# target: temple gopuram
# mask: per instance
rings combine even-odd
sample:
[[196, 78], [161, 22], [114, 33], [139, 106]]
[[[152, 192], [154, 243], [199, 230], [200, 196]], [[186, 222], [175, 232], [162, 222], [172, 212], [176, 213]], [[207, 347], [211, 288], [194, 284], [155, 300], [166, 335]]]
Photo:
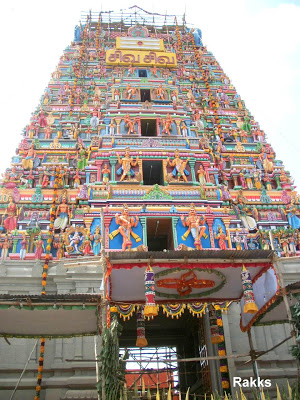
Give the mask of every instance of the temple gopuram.
[[[121, 12], [83, 13], [72, 42], [65, 50], [23, 132], [11, 164], [2, 176], [0, 184], [0, 298], [1, 338], [0, 399], [91, 400], [147, 399], [166, 400], [217, 398], [241, 398], [240, 388], [233, 385], [233, 377], [271, 379], [272, 386], [263, 389], [274, 399], [279, 386], [289, 381], [291, 386], [297, 377], [297, 363], [289, 349], [297, 343], [291, 307], [299, 303], [300, 203], [290, 172], [286, 171], [259, 124], [210, 50], [203, 44], [201, 29], [189, 27], [183, 16], [153, 14], [135, 6]], [[245, 399], [263, 398], [261, 390], [243, 386]]]

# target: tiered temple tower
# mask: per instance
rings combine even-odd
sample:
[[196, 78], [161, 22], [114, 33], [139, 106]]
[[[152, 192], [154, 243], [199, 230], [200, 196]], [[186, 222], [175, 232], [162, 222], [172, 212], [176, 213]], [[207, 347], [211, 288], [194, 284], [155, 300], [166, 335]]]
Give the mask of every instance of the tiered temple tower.
[[[67, 286], [64, 269], [95, 263], [100, 255], [106, 278], [101, 290], [94, 285], [84, 288], [85, 293], [105, 291], [106, 304], [112, 307], [111, 312], [126, 318], [144, 307], [145, 295], [143, 276], [146, 267], [154, 273], [156, 304], [146, 284], [146, 307], [159, 307], [158, 316], [146, 323], [146, 330], [150, 333], [149, 346], [176, 346], [178, 358], [191, 358], [201, 350], [204, 355], [212, 349], [208, 342], [214, 343], [215, 355], [226, 356], [221, 310], [229, 308], [229, 301], [238, 301], [243, 293], [241, 280], [231, 273], [231, 262], [235, 261], [239, 274], [243, 264], [248, 264], [253, 281], [262, 271], [253, 272], [259, 265], [264, 271], [272, 265], [273, 249], [279, 258], [299, 255], [299, 196], [294, 190], [292, 178], [276, 155], [266, 136], [214, 56], [202, 43], [202, 35], [200, 29], [189, 29], [184, 20], [179, 22], [174, 16], [151, 15], [136, 7], [127, 14], [102, 13], [86, 15], [75, 31], [74, 40], [64, 51], [37, 108], [26, 126], [11, 165], [2, 177], [0, 194], [1, 230], [1, 268], [40, 265], [33, 288], [11, 292], [18, 295], [52, 295], [81, 293], [80, 287]], [[179, 386], [184, 393], [189, 386], [196, 395], [216, 389], [230, 389], [227, 361], [209, 365], [216, 377], [209, 376], [208, 364], [179, 366]], [[123, 346], [135, 346], [134, 328], [130, 322], [124, 323]], [[4, 272], [1, 294], [10, 293], [13, 282], [8, 283], [9, 272]], [[167, 320], [162, 311], [173, 318], [185, 313], [183, 322]], [[179, 338], [165, 339], [178, 329]], [[244, 324], [245, 331], [253, 324], [254, 320]], [[204, 314], [202, 320], [191, 317]], [[155, 318], [160, 326], [155, 328]]]

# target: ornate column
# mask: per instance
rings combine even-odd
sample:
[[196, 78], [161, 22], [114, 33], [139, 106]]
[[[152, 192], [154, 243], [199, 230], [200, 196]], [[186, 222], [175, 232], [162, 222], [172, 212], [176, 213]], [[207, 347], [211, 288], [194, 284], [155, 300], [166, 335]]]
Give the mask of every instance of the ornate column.
[[232, 244], [230, 234], [229, 228], [230, 222], [230, 218], [228, 215], [227, 217], [223, 217], [222, 219], [224, 223], [226, 229], [226, 233], [228, 240], [228, 245], [229, 249], [232, 249]]
[[141, 223], [143, 231], [143, 242], [142, 242], [146, 247], [147, 245], [147, 217], [143, 216], [138, 218]]
[[158, 118], [157, 117], [156, 122], [157, 136], [160, 136], [160, 124], [161, 120], [162, 119]]
[[214, 236], [212, 227], [213, 225], [214, 217], [213, 215], [210, 215], [206, 216], [206, 221], [208, 225], [209, 229], [209, 235], [211, 244], [211, 248], [214, 249], [215, 249], [215, 247]]
[[115, 167], [117, 163], [117, 161], [118, 161], [116, 156], [111, 156], [109, 159], [109, 160], [111, 167], [111, 179], [110, 183], [112, 184], [116, 184], [115, 173], [116, 175]]
[[97, 182], [100, 182], [101, 180], [101, 170], [103, 162], [103, 160], [99, 161], [101, 160], [96, 160], [95, 163], [97, 170]]
[[181, 135], [180, 127], [181, 119], [175, 119], [174, 121], [176, 125], [177, 131], [177, 135]]
[[138, 129], [137, 133], [140, 137], [141, 135], [141, 119], [139, 116], [137, 119]]
[[174, 248], [175, 250], [178, 246], [177, 233], [176, 226], [179, 219], [179, 216], [173, 216], [172, 219], [173, 238]]
[[187, 127], [188, 135], [187, 133], [188, 138], [190, 136], [192, 136], [191, 133], [190, 127], [191, 125], [191, 120], [185, 120], [184, 122]]
[[122, 120], [122, 118], [120, 117], [115, 117], [114, 120], [116, 121], [117, 127], [117, 134], [120, 134], [120, 124]]
[[192, 177], [193, 185], [199, 185], [199, 184], [196, 179], [195, 172], [195, 166], [196, 160], [194, 159], [190, 159], [189, 162], [189, 164], [191, 168], [191, 173]]
[[104, 220], [105, 234], [105, 249], [108, 250], [109, 248], [109, 228], [112, 218], [113, 217], [108, 216], [104, 216]]

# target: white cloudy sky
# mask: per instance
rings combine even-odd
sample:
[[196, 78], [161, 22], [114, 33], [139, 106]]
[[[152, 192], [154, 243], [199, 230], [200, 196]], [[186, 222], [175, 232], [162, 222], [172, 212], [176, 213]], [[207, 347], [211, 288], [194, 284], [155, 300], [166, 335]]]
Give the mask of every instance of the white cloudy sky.
[[300, 90], [300, 0], [213, 0], [181, 1], [167, 0], [163, 2], [142, 0], [134, 2], [112, 0], [101, 4], [100, 0], [54, 0], [50, 1], [22, 0], [11, 0], [0, 3], [1, 14], [0, 35], [1, 39], [0, 86], [1, 139], [0, 146], [0, 174], [8, 166], [21, 137], [20, 133], [29, 120], [31, 113], [35, 108], [64, 49], [73, 39], [74, 26], [78, 23], [81, 11], [118, 10], [135, 4], [151, 12], [182, 14], [186, 12], [187, 22], [203, 30], [203, 43], [212, 51], [246, 103], [246, 105], [267, 135], [277, 154], [277, 158], [282, 160], [300, 186], [300, 170], [299, 166], [300, 154], [299, 126]]

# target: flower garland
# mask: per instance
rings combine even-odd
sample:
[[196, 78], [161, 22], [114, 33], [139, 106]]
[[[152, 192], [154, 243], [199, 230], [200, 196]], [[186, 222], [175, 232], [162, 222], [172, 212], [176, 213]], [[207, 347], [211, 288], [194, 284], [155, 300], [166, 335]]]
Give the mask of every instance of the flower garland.
[[99, 13], [98, 23], [97, 24], [95, 37], [96, 51], [96, 52], [98, 56], [98, 59], [100, 54], [99, 43], [100, 30], [101, 22], [101, 13]]
[[[221, 356], [226, 356], [226, 352], [225, 341], [223, 325], [222, 315], [222, 311], [219, 305], [213, 305], [214, 308], [216, 313], [217, 321], [217, 325], [219, 329], [219, 333], [220, 337], [222, 340], [218, 345], [218, 355]], [[228, 363], [226, 358], [220, 360], [220, 371], [221, 375], [222, 387], [224, 389], [230, 389], [230, 384], [228, 370]]]
[[[42, 279], [42, 287], [41, 296], [46, 295], [46, 290], [48, 271], [50, 256], [51, 249], [51, 245], [53, 241], [54, 229], [55, 211], [56, 205], [58, 184], [59, 168], [56, 168], [56, 171], [54, 185], [54, 189], [51, 209], [50, 212], [50, 218], [49, 235], [47, 241], [45, 261], [43, 268]], [[40, 345], [40, 350], [38, 372], [37, 377], [36, 394], [33, 400], [39, 400], [40, 396], [43, 368], [44, 360], [45, 342], [45, 338], [41, 338]]]
[[190, 33], [189, 33], [194, 51], [195, 58], [203, 76], [204, 82], [207, 90], [209, 94], [210, 99], [215, 117], [217, 125], [218, 133], [219, 131], [221, 141], [223, 141], [223, 135], [221, 134], [221, 130], [222, 128], [220, 124], [220, 120], [218, 114], [218, 110], [213, 96], [212, 91], [208, 82], [208, 78], [205, 75], [204, 69], [203, 68], [201, 64], [200, 56], [197, 50], [195, 43], [194, 36]]
[[183, 52], [181, 39], [179, 29], [177, 22], [177, 18], [175, 16], [176, 33], [177, 41], [178, 43], [179, 57], [177, 55], [177, 59], [182, 60], [183, 58]]
[[71, 108], [70, 113], [71, 116], [72, 114], [72, 110], [74, 105], [74, 101], [75, 93], [77, 88], [78, 78], [80, 78], [81, 73], [80, 72], [84, 53], [85, 49], [87, 34], [88, 23], [89, 17], [87, 17], [87, 21], [84, 30], [83, 35], [83, 39], [81, 47], [77, 66], [75, 68], [75, 74], [74, 85], [73, 85], [71, 94], [69, 104]]

